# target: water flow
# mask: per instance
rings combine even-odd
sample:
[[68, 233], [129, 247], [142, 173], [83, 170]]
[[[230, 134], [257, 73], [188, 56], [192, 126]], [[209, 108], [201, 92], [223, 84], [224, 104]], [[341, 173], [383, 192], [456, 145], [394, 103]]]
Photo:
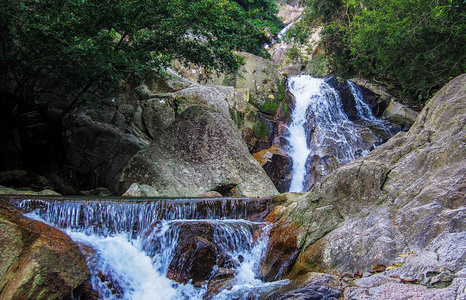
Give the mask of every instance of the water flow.
[[[288, 90], [295, 96], [295, 107], [292, 113], [292, 121], [289, 127], [288, 143], [290, 147], [288, 151], [293, 161], [292, 170], [292, 178], [289, 191], [294, 192], [301, 192], [309, 190], [318, 178], [325, 176], [339, 166], [350, 162], [364, 155], [384, 141], [379, 132], [385, 133], [386, 129], [382, 123], [373, 116], [370, 108], [364, 101], [360, 90], [354, 83], [347, 81], [356, 104], [358, 119], [352, 122], [345, 113], [339, 92], [327, 83], [324, 79], [312, 77], [308, 75], [291, 76], [288, 81]], [[371, 128], [378, 128], [372, 132]], [[391, 132], [388, 136], [395, 134]]]
[[363, 95], [360, 89], [356, 84], [351, 81], [348, 80], [346, 81], [350, 88], [351, 92], [354, 97], [358, 114], [358, 118], [359, 117], [364, 120], [376, 120], [375, 116], [373, 115], [372, 111], [369, 106], [364, 100]]
[[305, 125], [307, 121], [307, 111], [314, 96], [315, 97], [319, 97], [320, 93], [320, 87], [323, 81], [315, 78], [300, 76], [296, 77], [293, 77], [289, 80], [288, 85], [289, 90], [295, 97], [295, 107], [292, 114], [292, 122], [289, 127], [289, 135], [290, 155], [293, 161], [292, 172], [292, 179], [289, 191], [292, 192], [301, 192], [303, 188], [304, 177], [306, 173], [306, 160], [311, 151], [307, 144], [307, 134], [305, 129]]
[[161, 201], [63, 201], [37, 199], [20, 201], [12, 204], [29, 212], [29, 216], [46, 222], [64, 229], [71, 238], [79, 244], [87, 259], [92, 276], [91, 281], [101, 299], [202, 299], [207, 291], [207, 282], [200, 286], [195, 286], [189, 282], [185, 284], [174, 282], [166, 277], [180, 242], [187, 242], [185, 236], [192, 233], [193, 228], [200, 228], [199, 232], [212, 232], [210, 243], [216, 245], [217, 252], [228, 256], [233, 262], [235, 275], [228, 288], [213, 297], [217, 299], [225, 299], [246, 289], [256, 290], [256, 296], [284, 282], [265, 283], [258, 279], [260, 272], [260, 261], [265, 252], [270, 224], [262, 222], [253, 222], [241, 218], [248, 205], [248, 201], [229, 199], [225, 200]]

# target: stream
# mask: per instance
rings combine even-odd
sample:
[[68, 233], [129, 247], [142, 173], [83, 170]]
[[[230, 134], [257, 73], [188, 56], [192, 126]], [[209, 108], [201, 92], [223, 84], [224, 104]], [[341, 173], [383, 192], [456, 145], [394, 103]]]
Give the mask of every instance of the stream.
[[[38, 197], [20, 200], [11, 200], [12, 204], [26, 212], [28, 217], [39, 220], [64, 230], [80, 247], [82, 252], [86, 255], [93, 287], [98, 293], [101, 299], [258, 299], [264, 294], [284, 285], [288, 281], [265, 282], [260, 279], [261, 261], [267, 248], [268, 234], [271, 224], [261, 221], [262, 216], [270, 209], [270, 198], [168, 199], [123, 198], [89, 199], [73, 197]], [[176, 263], [182, 262], [188, 245], [194, 244], [197, 238], [215, 249], [215, 262], [211, 265], [202, 265], [210, 272], [200, 281], [177, 282], [168, 278], [170, 273], [172, 277], [183, 278], [183, 271], [187, 267]], [[220, 280], [215, 278], [219, 273], [232, 275]], [[215, 284], [221, 287], [210, 290], [209, 284]], [[195, 275], [203, 269], [191, 270]], [[205, 257], [206, 263], [210, 257]]]
[[317, 180], [327, 175], [340, 166], [350, 162], [365, 155], [396, 133], [400, 130], [385, 120], [377, 119], [373, 114], [370, 107], [365, 103], [360, 87], [348, 80], [344, 83], [349, 91], [351, 98], [351, 103], [357, 115], [350, 119], [344, 109], [342, 99], [339, 91], [323, 78], [317, 78], [307, 75], [289, 76], [288, 83], [288, 90], [295, 98], [295, 106], [291, 116], [292, 120], [289, 126], [288, 137], [288, 153], [292, 160], [292, 177], [289, 192], [304, 192], [309, 190]]

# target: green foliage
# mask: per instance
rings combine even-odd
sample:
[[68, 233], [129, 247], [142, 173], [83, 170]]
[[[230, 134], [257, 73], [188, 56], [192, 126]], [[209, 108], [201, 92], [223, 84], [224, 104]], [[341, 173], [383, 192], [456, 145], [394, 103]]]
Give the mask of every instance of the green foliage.
[[[124, 78], [127, 82], [138, 81], [155, 70], [161, 70], [175, 59], [201, 66], [209, 70], [229, 71], [238, 67], [240, 60], [232, 51], [247, 51], [257, 54], [265, 53], [262, 47], [269, 37], [263, 26], [257, 26], [259, 10], [245, 10], [236, 2], [225, 0], [137, 0], [133, 1], [115, 0], [110, 1], [92, 0], [0, 0], [0, 92], [14, 94], [21, 99], [63, 97], [78, 99], [86, 96], [112, 92]], [[268, 13], [266, 4], [260, 13]]]
[[411, 100], [411, 104], [415, 105], [423, 102], [450, 79], [466, 71], [466, 1], [461, 0], [315, 0], [309, 0], [305, 15], [302, 22], [296, 26], [295, 31], [289, 30], [290, 37], [298, 43], [303, 43], [309, 35], [311, 28], [317, 24], [326, 24], [322, 34], [322, 43], [327, 53], [331, 55], [333, 70], [340, 76], [349, 76], [360, 75], [374, 78], [396, 88], [402, 95]]
[[[277, 35], [283, 26], [282, 21], [277, 17], [278, 9], [276, 2], [276, 0], [233, 0], [236, 2], [245, 10], [253, 14], [251, 20], [255, 27], [259, 28], [267, 32], [269, 37], [273, 37]], [[266, 41], [264, 42], [268, 43], [271, 41]]]
[[412, 0], [406, 1], [380, 0], [376, 1], [366, 1], [364, 9], [355, 14], [352, 22], [345, 27], [347, 43], [352, 58], [350, 62], [352, 69], [367, 75], [385, 79], [400, 87], [403, 93], [410, 98], [425, 101], [431, 96], [433, 92], [445, 84], [449, 79], [466, 71], [466, 54], [464, 46], [466, 42], [466, 16], [465, 11], [458, 11], [454, 14], [439, 10], [438, 1], [434, 0]]
[[180, 114], [181, 116], [182, 110], [181, 106], [182, 102], [181, 98], [177, 97], [175, 97], [173, 102], [174, 106], [175, 117], [178, 117]]
[[285, 40], [291, 41], [297, 44], [306, 44], [306, 43], [313, 32], [314, 27], [323, 23], [327, 23], [335, 19], [338, 15], [341, 9], [342, 4], [342, 0], [307, 0], [305, 3], [305, 9], [299, 22], [295, 23], [286, 33]]
[[296, 62], [301, 60], [301, 53], [300, 51], [296, 45], [294, 45], [288, 50], [287, 55], [288, 59], [292, 62]]

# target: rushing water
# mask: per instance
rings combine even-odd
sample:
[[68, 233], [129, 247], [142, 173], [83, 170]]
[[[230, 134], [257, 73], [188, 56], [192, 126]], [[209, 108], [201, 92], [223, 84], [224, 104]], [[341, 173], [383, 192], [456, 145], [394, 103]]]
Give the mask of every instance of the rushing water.
[[288, 90], [294, 95], [295, 105], [292, 115], [292, 121], [289, 127], [288, 143], [289, 147], [289, 154], [292, 160], [292, 180], [288, 191], [295, 192], [307, 191], [312, 185], [317, 176], [324, 176], [337, 167], [352, 161], [364, 155], [383, 142], [383, 138], [377, 133], [382, 132], [386, 137], [394, 134], [384, 121], [378, 120], [374, 117], [370, 108], [364, 101], [361, 91], [354, 83], [347, 81], [352, 94], [357, 112], [357, 120], [350, 120], [344, 110], [339, 93], [322, 78], [315, 78], [307, 75], [289, 77], [288, 84]]
[[[196, 226], [204, 227], [213, 230], [211, 242], [216, 246], [217, 252], [228, 255], [234, 262], [234, 277], [225, 288], [216, 294], [208, 295], [210, 299], [240, 299], [245, 295], [259, 295], [286, 283], [285, 281], [266, 283], [259, 279], [261, 269], [260, 262], [266, 249], [270, 224], [263, 222], [246, 220], [251, 210], [267, 206], [267, 200], [242, 199], [218, 199], [160, 200], [150, 201], [141, 199], [132, 201], [81, 200], [50, 199], [12, 200], [13, 204], [28, 213], [30, 217], [38, 219], [63, 229], [72, 239], [78, 243], [86, 254], [93, 287], [98, 291], [101, 299], [203, 299], [207, 292], [207, 281], [200, 286], [195, 286], [189, 282], [184, 284], [174, 282], [166, 277], [182, 235]], [[217, 269], [214, 266], [213, 275]]]

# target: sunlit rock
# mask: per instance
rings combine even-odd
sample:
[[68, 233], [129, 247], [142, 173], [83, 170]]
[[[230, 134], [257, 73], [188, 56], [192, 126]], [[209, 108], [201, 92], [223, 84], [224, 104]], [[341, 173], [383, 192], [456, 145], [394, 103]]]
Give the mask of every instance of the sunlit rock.
[[86, 265], [86, 261], [75, 243], [64, 233], [48, 225], [22, 216], [21, 212], [0, 200], [0, 298], [5, 299], [57, 299], [69, 297], [73, 291], [85, 283], [89, 276], [89, 271]]
[[[385, 266], [381, 270], [388, 278], [370, 282], [366, 278], [354, 280], [354, 286], [346, 290], [344, 297], [352, 299], [364, 294], [383, 295], [392, 299], [403, 299], [408, 292], [422, 298], [463, 298], [466, 285], [464, 277], [466, 267], [464, 250], [466, 237], [465, 209], [466, 173], [466, 137], [464, 123], [466, 112], [466, 75], [461, 75], [450, 82], [426, 105], [408, 132], [400, 133], [364, 157], [339, 168], [328, 176], [308, 193], [284, 206], [276, 208], [282, 216], [277, 223], [277, 232], [288, 232], [299, 223], [305, 226], [305, 232], [298, 234], [295, 245], [300, 251], [290, 272], [282, 276], [292, 277], [312, 271], [333, 272], [354, 274], [360, 270], [365, 275], [376, 266]], [[426, 289], [436, 285], [439, 289]], [[416, 283], [421, 285], [407, 285], [405, 283]], [[272, 242], [269, 249], [274, 247]]]
[[222, 195], [253, 196], [263, 196], [276, 194], [277, 190], [258, 163], [252, 158], [237, 129], [226, 115], [212, 109], [197, 106], [192, 106], [185, 111], [176, 122], [171, 125], [151, 146], [141, 151], [133, 157], [123, 172], [120, 183], [120, 190], [122, 194], [134, 182], [151, 186], [158, 191], [161, 196], [195, 196], [208, 191], [219, 191]]

